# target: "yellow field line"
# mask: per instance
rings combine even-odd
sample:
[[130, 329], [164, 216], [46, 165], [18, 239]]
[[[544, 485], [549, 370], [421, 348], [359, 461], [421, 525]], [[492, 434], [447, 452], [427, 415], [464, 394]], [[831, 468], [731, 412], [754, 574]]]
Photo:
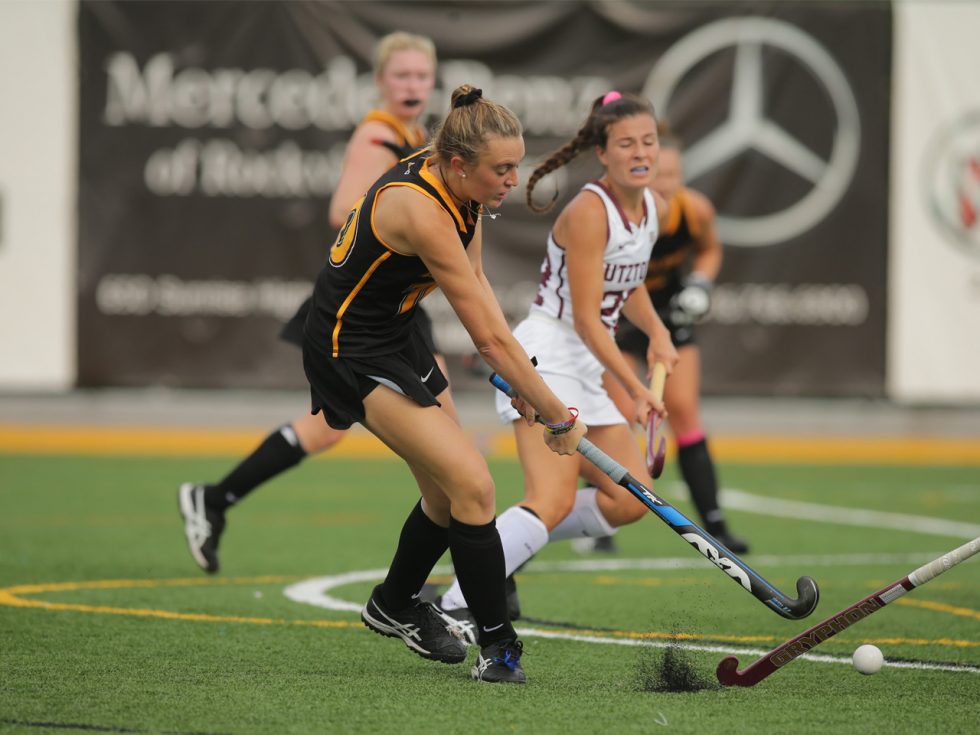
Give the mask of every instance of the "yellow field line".
[[904, 605], [916, 607], [963, 617], [967, 617], [980, 620], [980, 612], [972, 609], [949, 605], [943, 603], [914, 599], [902, 598], [896, 601]]
[[[155, 428], [139, 426], [126, 427], [0, 424], [0, 454], [57, 454], [165, 456], [212, 456], [239, 455], [254, 449], [263, 439], [262, 430], [181, 428], [177, 427]], [[352, 431], [333, 452], [333, 456], [370, 457], [395, 456], [382, 443], [369, 434]]]
[[[0, 424], [0, 454], [58, 454], [156, 456], [235, 456], [248, 452], [259, 444], [264, 435], [261, 429], [210, 429], [173, 427]], [[719, 434], [711, 436], [712, 452], [721, 461], [765, 463], [813, 462], [912, 464], [947, 464], [980, 466], [980, 439], [926, 436], [743, 435]], [[391, 451], [366, 431], [356, 429], [326, 455], [347, 458], [396, 458]], [[509, 428], [501, 427], [475, 433], [477, 442], [488, 455], [495, 458], [516, 458], [515, 441]]]
[[[220, 622], [264, 625], [307, 626], [323, 628], [360, 628], [360, 624], [351, 621], [290, 619], [187, 613], [165, 610], [54, 602], [26, 599], [20, 596], [56, 592], [87, 590], [115, 590], [131, 588], [154, 588], [192, 586], [222, 586], [256, 584], [279, 584], [297, 580], [303, 577], [262, 576], [234, 578], [186, 578], [155, 580], [100, 580], [19, 585], [0, 589], [0, 604], [13, 607], [144, 617], [200, 622]], [[588, 635], [641, 640], [674, 640], [697, 641], [703, 640], [742, 643], [764, 643], [783, 640], [771, 635], [692, 634], [672, 632], [598, 631], [570, 626], [561, 626], [562, 630]], [[941, 638], [935, 639], [881, 638], [877, 639], [860, 639], [861, 642], [888, 645], [906, 644], [923, 646], [934, 645], [957, 647], [980, 647], [980, 641]], [[941, 604], [918, 601], [919, 606], [958, 615], [966, 613], [980, 617], [976, 611]], [[852, 644], [859, 641], [839, 637], [835, 642]]]
[[203, 622], [224, 622], [269, 625], [289, 625], [340, 628], [354, 627], [355, 623], [348, 621], [322, 620], [295, 620], [176, 612], [167, 610], [51, 602], [40, 600], [25, 599], [19, 596], [63, 591], [150, 588], [190, 586], [221, 586], [251, 584], [276, 584], [296, 581], [302, 577], [263, 576], [263, 577], [215, 579], [191, 578], [164, 580], [106, 580], [22, 585], [0, 589], [0, 605], [27, 608], [132, 616]]

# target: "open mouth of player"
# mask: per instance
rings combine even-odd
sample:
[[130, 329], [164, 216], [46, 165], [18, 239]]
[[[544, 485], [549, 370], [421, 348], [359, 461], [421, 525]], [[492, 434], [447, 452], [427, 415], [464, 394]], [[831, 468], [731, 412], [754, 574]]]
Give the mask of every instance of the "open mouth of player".
[[416, 107], [421, 104], [421, 100], [416, 98], [410, 98], [402, 101], [402, 104], [408, 107]]

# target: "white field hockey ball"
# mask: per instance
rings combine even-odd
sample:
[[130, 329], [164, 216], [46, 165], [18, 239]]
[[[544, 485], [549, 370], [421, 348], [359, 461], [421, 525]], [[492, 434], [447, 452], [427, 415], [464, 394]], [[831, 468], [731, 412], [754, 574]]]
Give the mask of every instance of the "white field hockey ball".
[[862, 674], [869, 675], [877, 673], [881, 668], [884, 661], [882, 652], [874, 645], [865, 644], [858, 647], [853, 653], [852, 660], [855, 669]]

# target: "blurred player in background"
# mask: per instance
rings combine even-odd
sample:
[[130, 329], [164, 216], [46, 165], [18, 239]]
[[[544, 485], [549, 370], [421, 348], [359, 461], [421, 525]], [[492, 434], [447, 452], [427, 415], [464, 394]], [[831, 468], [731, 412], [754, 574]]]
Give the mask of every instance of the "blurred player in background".
[[354, 206], [317, 279], [302, 350], [315, 414], [321, 410], [332, 428], [343, 429], [358, 421], [407, 462], [416, 479], [422, 497], [406, 519], [384, 582], [375, 587], [360, 616], [365, 624], [379, 634], [400, 639], [416, 654], [449, 664], [465, 660], [465, 644], [450, 632], [455, 622], [418, 596], [434, 565], [448, 548], [478, 628], [480, 651], [470, 674], [479, 681], [523, 683], [522, 646], [506, 612], [504, 554], [495, 523], [495, 487], [484, 456], [460, 424], [447, 382], [413, 324], [412, 313], [424, 297], [438, 286], [487, 363], [513, 385], [525, 399], [513, 402], [530, 423], [540, 413], [547, 430], [534, 432], [543, 452], [572, 455], [587, 428], [545, 384], [511, 331], [482, 268], [482, 222], [488, 207], [498, 207], [518, 183], [518, 166], [525, 152], [520, 121], [509, 110], [482, 97], [482, 91], [463, 84], [452, 93], [452, 107], [430, 147], [387, 171]]
[[[427, 132], [420, 122], [435, 83], [436, 57], [434, 43], [426, 37], [395, 31], [380, 39], [374, 50], [375, 81], [382, 104], [367, 114], [355, 130], [346, 151], [340, 178], [330, 203], [329, 222], [331, 227], [338, 230], [343, 226], [353, 205], [375, 181], [396, 163], [425, 144]], [[185, 522], [185, 534], [193, 558], [204, 571], [213, 573], [219, 570], [218, 544], [226, 523], [225, 512], [263, 483], [296, 465], [308, 456], [322, 452], [337, 444], [348, 432], [332, 428], [319, 417], [306, 412], [270, 433], [257, 448], [217, 484], [184, 483], [179, 490], [179, 506]], [[309, 298], [282, 330], [281, 338], [302, 347], [303, 328], [310, 306]], [[428, 314], [417, 308], [417, 327], [430, 350], [436, 354]], [[443, 356], [437, 355], [441, 371], [446, 372]]]
[[[605, 170], [600, 179], [585, 186], [557, 217], [548, 239], [537, 296], [526, 317], [513, 332], [528, 353], [537, 357], [539, 373], [565, 404], [576, 407], [589, 427], [589, 439], [648, 487], [652, 482], [643, 456], [626, 419], [603, 388], [603, 372], [613, 375], [629, 398], [629, 420], [645, 424], [651, 410], [662, 414], [665, 408], [624, 357], [613, 338], [621, 310], [650, 337], [644, 357], [650, 368], [659, 360], [670, 370], [679, 357], [643, 286], [651, 251], [667, 212], [666, 203], [649, 188], [657, 166], [659, 147], [656, 122], [651, 104], [640, 97], [612, 92], [596, 100], [577, 136], [539, 165], [527, 184], [527, 204], [536, 211], [532, 198], [535, 184], [545, 175], [565, 165], [582, 152], [593, 151]], [[497, 394], [497, 410], [502, 420], [512, 423], [525, 480], [524, 500], [501, 514], [498, 524], [509, 576], [550, 541], [604, 536], [647, 515], [646, 506], [596, 468], [581, 470], [595, 486], [578, 491], [579, 457], [559, 456], [542, 446], [542, 426], [525, 424], [502, 393]], [[465, 621], [469, 616], [466, 593], [456, 581], [437, 603], [449, 614]], [[519, 614], [511, 595], [511, 617]]]
[[[722, 247], [716, 230], [714, 206], [703, 194], [685, 187], [679, 142], [662, 123], [660, 136], [661, 146], [659, 171], [651, 187], [668, 201], [667, 223], [661, 231], [650, 261], [645, 283], [654, 307], [668, 329], [679, 354], [679, 360], [666, 384], [664, 398], [671, 428], [677, 447], [680, 470], [705, 529], [736, 554], [749, 551], [748, 543], [730, 533], [718, 500], [718, 480], [700, 417], [700, 352], [695, 340], [694, 324], [709, 311], [711, 289], [722, 265]], [[615, 339], [634, 370], [639, 371], [644, 367], [648, 347], [646, 334], [627, 320], [622, 320]], [[606, 389], [626, 416], [633, 404], [619, 382], [607, 375], [605, 381]], [[603, 540], [597, 540], [598, 548], [602, 549]], [[607, 549], [610, 538], [604, 540]]]

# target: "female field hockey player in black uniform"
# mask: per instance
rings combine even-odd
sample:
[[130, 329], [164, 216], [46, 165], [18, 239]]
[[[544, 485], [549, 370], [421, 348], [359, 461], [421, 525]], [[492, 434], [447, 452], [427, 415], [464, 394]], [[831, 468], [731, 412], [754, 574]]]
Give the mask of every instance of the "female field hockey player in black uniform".
[[[329, 220], [331, 227], [337, 230], [343, 225], [354, 202], [383, 174], [400, 159], [414, 152], [424, 145], [427, 133], [420, 121], [434, 85], [436, 60], [434, 43], [428, 38], [396, 31], [380, 39], [375, 48], [375, 80], [383, 104], [366, 115], [354, 132], [346, 152], [340, 178], [330, 203]], [[214, 573], [219, 570], [218, 543], [226, 525], [225, 512], [267, 480], [291, 468], [307, 457], [328, 450], [342, 439], [348, 432], [332, 428], [318, 417], [306, 412], [274, 430], [222, 480], [215, 484], [184, 483], [179, 490], [179, 504], [185, 523], [185, 535], [193, 558], [204, 571]], [[300, 347], [309, 303], [308, 299], [282, 330], [282, 338]], [[430, 349], [436, 353], [429, 317], [422, 309], [417, 309], [416, 321]]]
[[506, 613], [503, 553], [495, 522], [495, 488], [483, 455], [461, 427], [444, 376], [411, 322], [421, 299], [439, 286], [485, 361], [521, 394], [514, 405], [531, 424], [536, 410], [547, 427], [543, 442], [556, 453], [573, 454], [586, 428], [546, 385], [511, 332], [481, 266], [483, 206], [497, 207], [518, 183], [517, 167], [525, 154], [521, 125], [511, 111], [483, 98], [481, 91], [465, 85], [452, 92], [452, 108], [428, 149], [400, 162], [372, 186], [352, 210], [318, 278], [305, 332], [304, 365], [310, 382], [313, 412], [322, 411], [331, 427], [342, 430], [359, 421], [409, 464], [423, 497], [406, 519], [387, 577], [373, 591], [361, 614], [365, 625], [380, 634], [400, 638], [418, 655], [449, 663], [463, 661], [466, 646], [450, 632], [453, 621], [419, 596], [428, 574], [447, 548], [479, 629], [480, 650], [471, 675], [481, 681], [524, 682], [520, 660], [522, 647]]
[[[731, 534], [719, 505], [717, 477], [700, 418], [700, 352], [695, 341], [694, 324], [708, 312], [711, 287], [721, 267], [722, 247], [716, 231], [714, 207], [704, 195], [684, 186], [681, 156], [677, 140], [662, 129], [659, 172], [651, 186], [669, 202], [668, 219], [653, 250], [645, 283], [654, 306], [671, 335], [679, 354], [679, 360], [666, 384], [663, 398], [669, 414], [668, 420], [677, 445], [680, 469], [705, 529], [737, 554], [749, 551], [747, 542]], [[621, 322], [615, 341], [636, 370], [645, 365], [647, 339], [644, 333], [628, 322]], [[632, 409], [632, 402], [616, 381], [606, 376], [605, 385], [621, 410]]]

